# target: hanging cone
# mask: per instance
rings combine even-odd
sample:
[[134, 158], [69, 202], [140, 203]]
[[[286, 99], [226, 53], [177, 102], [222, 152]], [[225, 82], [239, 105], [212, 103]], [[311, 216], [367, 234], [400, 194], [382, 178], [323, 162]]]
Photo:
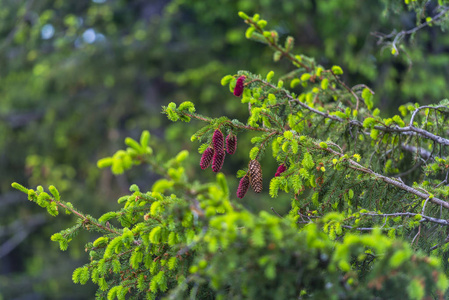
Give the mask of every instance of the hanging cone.
[[226, 151], [231, 155], [235, 153], [237, 145], [237, 138], [234, 134], [230, 133], [226, 138]]
[[214, 153], [214, 149], [210, 147], [208, 147], [203, 153], [201, 158], [200, 165], [200, 166], [203, 170], [209, 167], [212, 161], [212, 158]]
[[250, 183], [250, 179], [248, 175], [245, 175], [240, 181], [238, 186], [237, 193], [236, 193], [238, 198], [242, 199], [245, 195], [248, 190]]
[[242, 95], [244, 88], [244, 82], [246, 78], [246, 76], [242, 75], [237, 80], [236, 85], [234, 89], [234, 95], [239, 97], [240, 96]]
[[225, 152], [223, 148], [221, 148], [221, 151], [215, 151], [212, 161], [212, 170], [215, 172], [219, 172], [224, 164]]
[[249, 163], [249, 168], [248, 166], [250, 176], [250, 180], [251, 186], [254, 191], [254, 192], [259, 193], [261, 192], [263, 187], [262, 176], [262, 170], [260, 164], [257, 160], [251, 160]]
[[214, 132], [212, 139], [213, 149], [214, 147], [215, 152], [220, 152], [218, 151], [224, 150], [224, 137], [222, 133], [219, 129], [216, 129]]

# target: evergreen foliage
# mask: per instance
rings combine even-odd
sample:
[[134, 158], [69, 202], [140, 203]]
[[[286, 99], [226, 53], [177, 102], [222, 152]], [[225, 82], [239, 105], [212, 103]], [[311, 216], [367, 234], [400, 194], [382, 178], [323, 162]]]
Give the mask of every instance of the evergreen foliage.
[[[212, 161], [213, 172], [218, 172], [225, 162], [224, 135], [238, 136], [241, 141], [251, 132], [253, 148], [248, 152], [248, 168], [237, 172], [242, 179], [236, 196], [243, 199], [250, 183], [255, 193], [262, 191], [262, 173], [269, 182], [269, 195], [274, 198], [285, 192], [291, 199], [291, 209], [286, 216], [266, 212], [252, 213], [235, 200], [223, 173], [218, 173], [214, 182], [202, 183], [189, 177], [185, 164], [189, 152], [184, 150], [166, 162], [149, 146], [151, 137], [148, 131], [143, 131], [139, 140], [125, 138], [126, 149], [98, 161], [98, 168], [110, 167], [113, 174], [120, 174], [144, 163], [161, 176], [148, 191], [142, 191], [136, 184], [131, 185], [129, 194], [118, 199], [121, 209], [107, 212], [97, 219], [76, 209], [55, 187], [29, 189], [17, 183], [11, 185], [55, 217], [62, 211], [77, 218], [76, 224], [52, 236], [63, 251], [82, 230], [99, 232], [100, 237], [84, 246], [91, 262], [74, 270], [72, 278], [75, 283], [86, 284], [89, 280], [98, 285], [97, 299], [155, 299], [163, 296], [172, 299], [244, 298], [283, 299], [340, 299], [393, 298], [399, 295], [412, 299], [429, 297], [444, 298], [449, 285], [447, 255], [448, 184], [448, 130], [449, 100], [423, 106], [410, 102], [399, 107], [400, 115], [384, 118], [374, 104], [375, 90], [362, 83], [351, 88], [344, 80], [345, 69], [336, 65], [326, 68], [309, 56], [294, 53], [294, 38], [290, 36], [281, 41], [277, 30], [267, 30], [269, 24], [257, 14], [251, 17], [242, 12], [238, 14], [248, 25], [245, 37], [265, 44], [273, 50], [273, 61], [288, 60], [293, 66], [288, 74], [277, 76], [272, 70], [265, 76], [245, 71], [223, 77], [222, 81], [249, 112], [245, 122], [225, 117], [207, 117], [197, 113], [193, 102], [170, 103], [162, 108], [169, 120], [187, 122], [198, 120], [205, 124], [190, 139], [202, 143], [198, 148], [209, 157], [201, 159], [201, 168], [210, 165], [210, 144], [214, 150]], [[283, 169], [268, 176], [259, 161], [266, 153]], [[391, 43], [392, 54], [397, 56], [401, 37]], [[420, 24], [446, 25], [436, 17]], [[417, 1], [405, 2], [419, 12]]]

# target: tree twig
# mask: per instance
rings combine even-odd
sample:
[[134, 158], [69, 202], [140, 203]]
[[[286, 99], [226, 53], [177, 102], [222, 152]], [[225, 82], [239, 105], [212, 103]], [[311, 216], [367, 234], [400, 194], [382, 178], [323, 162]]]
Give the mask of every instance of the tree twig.
[[399, 54], [399, 49], [398, 51], [397, 43], [401, 41], [406, 35], [410, 35], [415, 33], [421, 29], [428, 26], [432, 23], [434, 23], [444, 16], [449, 10], [449, 7], [443, 7], [442, 11], [441, 11], [430, 20], [423, 23], [409, 30], [405, 30], [401, 31], [397, 34], [395, 30], [393, 32], [389, 34], [385, 34], [377, 32], [371, 33], [371, 35], [375, 36], [379, 39], [378, 40], [377, 44], [380, 44], [384, 42], [384, 40], [389, 39], [394, 37], [393, 42], [392, 40], [391, 45], [395, 51], [394, 52], [395, 56]]

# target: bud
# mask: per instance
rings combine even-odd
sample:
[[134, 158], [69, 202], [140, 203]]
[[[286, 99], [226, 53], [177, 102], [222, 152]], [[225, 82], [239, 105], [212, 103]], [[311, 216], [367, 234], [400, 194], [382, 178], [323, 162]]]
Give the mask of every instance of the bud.
[[237, 144], [237, 138], [234, 134], [230, 133], [226, 138], [226, 149], [228, 153], [232, 155], [233, 154], [235, 153]]
[[219, 172], [221, 169], [223, 165], [225, 156], [225, 152], [223, 148], [221, 148], [221, 151], [215, 151], [212, 161], [212, 170], [215, 172]]
[[244, 87], [244, 82], [246, 78], [246, 76], [242, 75], [237, 80], [236, 85], [234, 89], [234, 95], [238, 97], [242, 95]]
[[276, 172], [275, 177], [277, 177], [281, 175], [282, 173], [286, 171], [286, 166], [283, 164], [281, 164], [278, 168]]
[[263, 184], [262, 179], [262, 170], [260, 164], [257, 160], [251, 160], [249, 163], [249, 168], [248, 166], [249, 171], [250, 179], [251, 186], [254, 191], [254, 192], [259, 193], [262, 191]]
[[237, 197], [241, 199], [244, 197], [249, 187], [250, 181], [250, 179], [248, 175], [245, 175], [240, 181], [238, 186], [237, 193]]
[[212, 161], [212, 158], [214, 153], [214, 149], [210, 147], [208, 147], [203, 153], [201, 158], [200, 165], [200, 166], [203, 170], [209, 167]]

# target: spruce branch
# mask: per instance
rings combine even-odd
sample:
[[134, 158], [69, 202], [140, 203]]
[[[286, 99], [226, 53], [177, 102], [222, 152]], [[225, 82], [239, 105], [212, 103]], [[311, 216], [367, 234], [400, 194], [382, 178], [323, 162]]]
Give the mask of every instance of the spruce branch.
[[[399, 188], [407, 192], [415, 195], [423, 199], [429, 199], [433, 203], [449, 209], [449, 203], [441, 199], [434, 197], [426, 191], [420, 191], [416, 188], [411, 187], [400, 181], [377, 173], [372, 170], [361, 165], [349, 158], [344, 158], [348, 163], [348, 167], [352, 169], [372, 176], [388, 184]], [[374, 128], [386, 132], [391, 132], [406, 133], [410, 131], [419, 133], [423, 136], [433, 140], [438, 143], [449, 145], [449, 140], [442, 138], [422, 129], [410, 125], [406, 127], [391, 126], [374, 126]], [[348, 123], [351, 125], [364, 128], [362, 122], [355, 120], [346, 120], [330, 114], [313, 108], [293, 97], [289, 92], [284, 89], [281, 89], [284, 95], [291, 101], [300, 105], [301, 106], [314, 113], [329, 119], [343, 123]], [[269, 136], [276, 134], [284, 134], [275, 129], [255, 127], [247, 125], [238, 125], [234, 124], [230, 121], [224, 121], [235, 128], [253, 131], [259, 131], [270, 132]], [[259, 82], [265, 86], [266, 86], [276, 90], [279, 88], [264, 79], [254, 78], [252, 82]], [[178, 113], [209, 123], [213, 120], [198, 117], [193, 113], [188, 113], [183, 111]], [[344, 156], [343, 152], [339, 152], [329, 148], [323, 150], [331, 153], [341, 158]], [[314, 143], [317, 149], [322, 149], [318, 143]], [[439, 109], [446, 106], [440, 106], [434, 109]], [[419, 110], [418, 108], [414, 113], [416, 114]], [[338, 144], [332, 143], [333, 146]]]
[[[255, 127], [248, 125], [233, 124], [230, 120], [227, 120], [223, 122], [223, 124], [227, 124], [232, 127], [238, 129], [242, 129], [246, 130], [255, 131], [272, 132], [279, 133], [277, 130], [268, 128], [259, 127]], [[214, 121], [211, 119], [206, 119], [199, 116], [195, 114], [186, 112], [182, 111], [184, 112], [178, 112], [181, 114], [207, 123], [211, 123]]]
[[[427, 199], [430, 198], [430, 201], [435, 204], [440, 205], [444, 207], [449, 209], [449, 203], [441, 199], [434, 197], [428, 192], [422, 192], [405, 184], [402, 182], [383, 175], [379, 174], [368, 168], [364, 167], [353, 160], [348, 158], [344, 159], [349, 163], [348, 167], [355, 170], [374, 176], [377, 179], [379, 179], [386, 183], [397, 187], [401, 189], [417, 196], [423, 199]], [[340, 157], [344, 157], [344, 154], [338, 152], [330, 148], [326, 149], [326, 150]]]
[[[448, 109], [448, 107], [443, 105], [440, 105], [436, 106], [422, 106], [418, 108], [415, 109], [412, 114], [409, 124], [409, 126], [413, 126], [413, 122], [416, 115], [420, 110], [425, 109], [432, 109], [436, 111], [440, 110], [440, 109], [444, 108]], [[436, 120], [438, 119], [437, 117]]]
[[434, 160], [434, 155], [433, 157], [432, 153], [421, 147], [417, 147], [406, 144], [401, 144], [401, 148], [404, 150], [414, 153], [418, 154], [423, 158], [427, 160], [429, 159]]
[[[348, 229], [362, 231], [372, 231], [378, 228], [379, 227], [358, 227], [354, 228], [353, 226], [347, 225], [341, 225], [341, 227]], [[391, 228], [380, 228], [381, 230], [385, 230], [385, 231], [393, 229]]]
[[[449, 146], [449, 139], [444, 138], [436, 135], [428, 131], [416, 127], [411, 125], [403, 127], [400, 127], [396, 125], [392, 126], [377, 126], [379, 125], [373, 127], [374, 129], [385, 132], [392, 133], [396, 133], [408, 135], [418, 135], [442, 145]], [[285, 95], [290, 101], [298, 104], [302, 107], [316, 114], [328, 119], [342, 123], [346, 123], [360, 128], [364, 128], [363, 123], [357, 120], [351, 120], [343, 119], [337, 116], [328, 114], [327, 112], [322, 112], [307, 105], [307, 104], [300, 101], [285, 90], [283, 90]], [[277, 90], [276, 86], [262, 79], [255, 79], [263, 84]], [[447, 107], [446, 105], [441, 107]]]
[[[431, 196], [431, 194], [425, 191], [419, 191], [418, 189], [411, 187], [400, 181], [377, 173], [372, 170], [361, 165], [349, 158], [344, 159], [349, 163], [347, 167], [372, 176], [376, 179], [379, 179], [387, 184], [392, 185], [417, 196], [423, 199], [427, 199], [430, 197], [431, 202], [449, 209], [449, 203], [441, 199]], [[289, 93], [285, 92], [285, 94], [288, 98], [313, 112], [325, 117], [342, 122], [348, 122], [342, 119], [317, 110], [292, 97]], [[261, 128], [245, 125], [238, 125], [232, 124], [229, 120], [228, 122], [233, 126], [240, 129], [270, 132], [270, 136], [276, 134], [281, 134], [284, 132], [280, 132], [274, 129], [265, 128]], [[315, 143], [316, 148], [329, 152], [339, 157], [344, 157], [343, 153], [334, 150], [330, 148], [324, 149], [320, 147], [319, 143]], [[255, 81], [260, 81], [265, 85], [273, 88], [277, 88], [269, 82], [259, 79], [255, 79]], [[358, 121], [351, 121], [348, 123], [355, 125], [359, 124], [360, 127], [364, 127], [362, 123]], [[195, 114], [185, 113], [187, 112], [180, 112], [195, 119]], [[199, 118], [199, 120], [209, 122], [211, 121]], [[377, 127], [387, 129], [388, 127]], [[334, 142], [332, 145], [336, 145]]]
[[422, 223], [423, 222], [429, 222], [447, 226], [449, 226], [449, 220], [436, 218], [432, 217], [422, 214], [407, 212], [400, 212], [398, 213], [384, 213], [386, 214], [378, 213], [360, 213], [360, 215], [376, 217], [414, 217], [418, 215], [422, 217], [423, 218], [419, 221]]
[[332, 70], [328, 71], [331, 73], [335, 80], [349, 92], [354, 97], [356, 101], [356, 105], [355, 110], [358, 110], [359, 106], [359, 102], [360, 100], [358, 96], [356, 94], [353, 89], [349, 88]]
[[251, 19], [250, 18], [245, 20], [245, 23], [249, 24], [255, 28], [265, 39], [268, 45], [275, 50], [280, 52], [281, 53], [281, 57], [285, 57], [294, 63], [305, 69], [308, 73], [309, 72], [313, 69], [312, 68], [308, 66], [298, 59], [288, 51], [282, 47], [278, 45], [274, 39], [266, 36], [264, 34], [264, 30], [255, 22]]

